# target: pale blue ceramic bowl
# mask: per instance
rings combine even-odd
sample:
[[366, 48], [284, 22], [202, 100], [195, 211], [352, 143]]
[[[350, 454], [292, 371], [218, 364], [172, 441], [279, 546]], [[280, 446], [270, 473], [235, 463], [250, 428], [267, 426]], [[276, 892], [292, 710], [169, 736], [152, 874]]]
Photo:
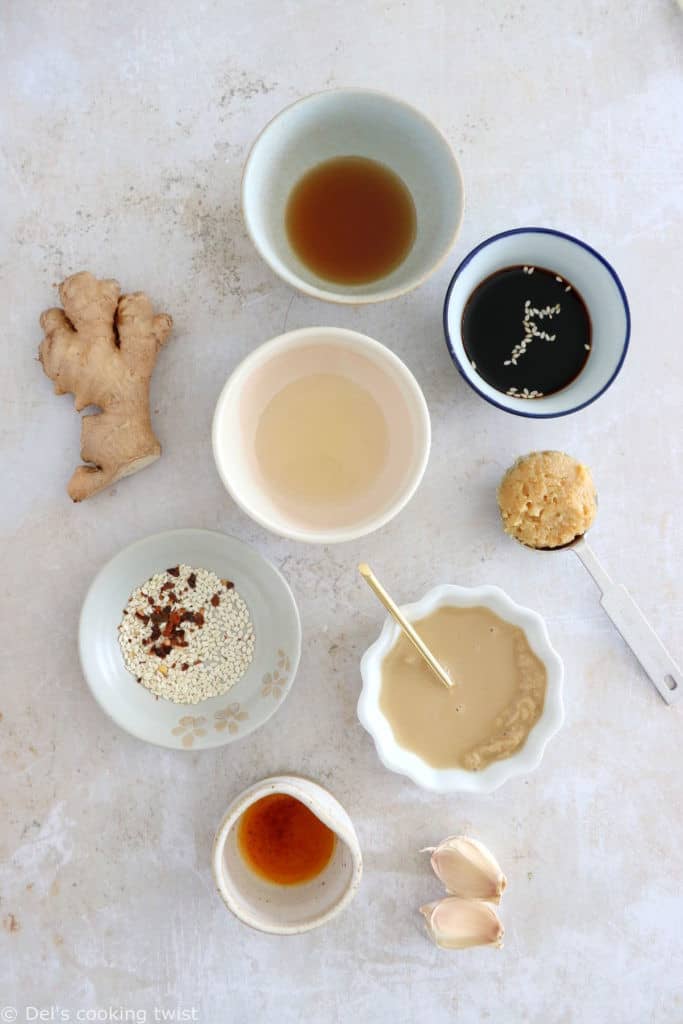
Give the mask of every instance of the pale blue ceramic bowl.
[[[245, 165], [242, 183], [242, 209], [246, 227], [258, 252], [276, 274], [304, 293], [320, 299], [342, 303], [369, 303], [393, 298], [421, 284], [447, 256], [455, 241], [463, 214], [463, 183], [459, 166], [447, 139], [426, 116], [398, 98], [370, 90], [346, 88], [317, 93], [301, 99], [281, 112], [266, 126], [254, 143]], [[320, 278], [301, 262], [288, 241], [285, 229], [285, 207], [292, 188], [309, 169], [326, 160], [341, 155], [363, 156], [384, 163], [402, 178], [412, 195], [416, 209], [416, 239], [404, 263], [380, 280], [363, 285], [342, 285]]]

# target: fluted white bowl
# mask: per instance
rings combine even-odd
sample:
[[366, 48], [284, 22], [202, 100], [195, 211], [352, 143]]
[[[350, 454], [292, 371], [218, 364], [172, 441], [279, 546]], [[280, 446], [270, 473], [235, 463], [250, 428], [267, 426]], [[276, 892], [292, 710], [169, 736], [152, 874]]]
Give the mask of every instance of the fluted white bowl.
[[501, 589], [495, 586], [466, 587], [444, 584], [433, 588], [417, 602], [402, 607], [402, 611], [409, 621], [414, 622], [445, 606], [466, 607], [484, 606], [503, 619], [522, 628], [533, 651], [545, 666], [547, 673], [547, 686], [543, 712], [531, 730], [522, 748], [510, 756], [492, 763], [480, 771], [434, 768], [413, 752], [403, 748], [397, 743], [390, 725], [380, 708], [381, 672], [382, 661], [398, 639], [400, 630], [392, 618], [387, 617], [379, 637], [364, 654], [361, 663], [362, 688], [357, 709], [359, 720], [373, 738], [379, 758], [388, 769], [411, 778], [418, 785], [431, 791], [487, 793], [496, 789], [509, 779], [533, 771], [540, 763], [546, 744], [562, 725], [564, 714], [562, 698], [563, 664], [551, 645], [545, 622], [538, 613], [516, 603]]

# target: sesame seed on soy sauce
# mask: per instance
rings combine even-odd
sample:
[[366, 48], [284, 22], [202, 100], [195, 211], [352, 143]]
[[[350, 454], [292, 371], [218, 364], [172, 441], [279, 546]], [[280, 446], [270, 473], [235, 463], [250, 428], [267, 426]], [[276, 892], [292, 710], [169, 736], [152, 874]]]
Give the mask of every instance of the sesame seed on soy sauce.
[[495, 272], [479, 284], [469, 297], [462, 315], [462, 335], [465, 352], [477, 374], [496, 390], [514, 398], [537, 399], [558, 392], [574, 381], [583, 370], [590, 355], [592, 343], [591, 319], [583, 298], [570, 282], [554, 271], [535, 266], [509, 266]]

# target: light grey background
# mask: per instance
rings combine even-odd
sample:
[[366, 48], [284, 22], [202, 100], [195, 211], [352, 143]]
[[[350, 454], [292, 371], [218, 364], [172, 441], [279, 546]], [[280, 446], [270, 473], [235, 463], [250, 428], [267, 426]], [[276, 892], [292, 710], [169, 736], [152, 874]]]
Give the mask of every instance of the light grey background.
[[[591, 540], [608, 567], [630, 587], [676, 657], [683, 660], [681, 561], [681, 276], [683, 269], [683, 15], [673, 0], [590, 2], [419, 0], [91, 3], [6, 0], [2, 13], [1, 247], [2, 329], [2, 595], [0, 1004], [86, 1008], [195, 1009], [201, 1022], [479, 1022], [670, 1022], [683, 1020], [681, 711], [667, 710], [600, 610], [595, 587], [571, 553], [532, 555], [501, 535], [493, 490], [513, 457], [533, 448], [562, 447], [594, 467], [601, 510]], [[202, 754], [161, 751], [126, 736], [104, 717], [86, 690], [76, 655], [79, 604], [94, 573], [118, 548], [147, 533], [184, 524], [219, 528], [252, 543], [282, 567], [300, 603], [306, 641], [300, 673], [288, 701], [267, 726], [240, 744]], [[272, 276], [246, 239], [238, 209], [239, 172], [251, 139], [282, 106], [312, 90], [346, 84], [374, 86], [404, 96], [438, 121], [459, 154], [466, 182], [466, 216], [456, 249], [434, 279], [410, 296], [372, 308], [338, 308], [302, 298]], [[212, 408], [225, 376], [245, 353], [284, 328], [318, 323], [355, 327], [390, 345], [416, 373], [433, 413], [434, 451], [422, 488], [400, 518], [371, 539], [337, 548], [310, 548], [270, 537], [244, 517], [225, 495], [212, 464], [209, 436]], [[486, 797], [433, 797], [383, 770], [355, 715], [359, 656], [378, 631], [383, 615], [354, 572], [360, 558], [369, 560], [399, 600], [412, 600], [436, 582], [495, 583], [543, 613], [565, 663], [567, 722], [536, 773]], [[470, 247], [493, 232], [528, 223], [572, 231], [601, 250], [621, 274], [633, 307], [633, 344], [620, 379], [596, 405], [566, 420], [535, 424], [495, 411], [467, 389], [450, 363], [442, 338], [441, 305], [449, 275]], [[55, 283], [82, 268], [119, 279], [125, 290], [145, 289], [176, 324], [153, 380], [154, 423], [166, 451], [155, 466], [79, 507], [69, 504], [64, 487], [78, 459], [79, 420], [68, 397], [55, 398], [35, 359], [41, 310], [56, 302]], [[296, 939], [250, 933], [230, 917], [211, 888], [209, 854], [214, 828], [231, 797], [252, 781], [279, 770], [305, 773], [330, 787], [355, 820], [365, 856], [365, 880], [353, 906], [327, 928]], [[465, 829], [491, 845], [510, 877], [502, 912], [507, 931], [504, 951], [439, 952], [424, 938], [416, 907], [440, 893], [418, 848]]]

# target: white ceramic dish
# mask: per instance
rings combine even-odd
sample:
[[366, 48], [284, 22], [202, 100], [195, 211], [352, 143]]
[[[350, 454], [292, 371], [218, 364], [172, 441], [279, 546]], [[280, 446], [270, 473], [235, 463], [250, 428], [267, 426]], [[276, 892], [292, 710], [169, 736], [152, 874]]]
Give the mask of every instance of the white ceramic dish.
[[[362, 873], [362, 856], [354, 827], [347, 813], [335, 798], [321, 786], [304, 778], [292, 776], [279, 776], [266, 779], [247, 789], [231, 804], [222, 821], [215, 838], [212, 857], [212, 869], [219, 894], [233, 914], [250, 927], [266, 932], [280, 934], [297, 934], [317, 927], [331, 920], [352, 900], [360, 884]], [[331, 860], [322, 873], [309, 882], [290, 886], [272, 884], [258, 877], [245, 863], [238, 849], [236, 827], [241, 816], [252, 803], [272, 793], [289, 794], [302, 802], [322, 821], [337, 834], [337, 842]]]
[[[246, 227], [258, 252], [275, 273], [297, 289], [316, 298], [343, 303], [367, 303], [393, 298], [419, 285], [439, 266], [454, 244], [463, 214], [463, 185], [459, 167], [447, 140], [430, 120], [403, 101], [379, 92], [357, 89], [339, 89], [309, 95], [284, 110], [269, 123], [255, 141], [245, 165], [242, 184], [242, 208]], [[363, 156], [386, 164], [402, 178], [413, 196], [417, 217], [417, 232], [414, 245], [402, 264], [383, 279], [364, 285], [346, 286], [319, 278], [300, 261], [287, 239], [283, 217], [289, 193], [306, 171], [323, 161], [341, 155]]]
[[[494, 406], [517, 415], [533, 418], [548, 418], [566, 415], [584, 408], [606, 391], [620, 371], [628, 349], [630, 334], [630, 313], [625, 291], [614, 269], [597, 251], [578, 239], [558, 231], [542, 228], [530, 227], [510, 230], [487, 239], [468, 254], [455, 272], [447, 291], [444, 308], [444, 331], [450, 354], [461, 375], [476, 392]], [[539, 266], [555, 271], [574, 285], [584, 299], [592, 322], [592, 348], [584, 369], [572, 383], [559, 392], [533, 400], [513, 398], [496, 390], [479, 376], [465, 353], [461, 332], [462, 314], [468, 298], [481, 281], [502, 268], [515, 265]]]
[[[251, 733], [271, 717], [289, 692], [297, 670], [301, 648], [301, 628], [297, 608], [290, 588], [278, 570], [253, 549], [231, 536], [206, 530], [180, 529], [147, 537], [125, 548], [101, 569], [88, 590], [81, 613], [79, 629], [79, 646], [82, 669], [92, 692], [102, 709], [122, 728], [137, 738], [165, 747], [196, 750], [223, 745]], [[209, 569], [232, 580], [248, 606], [252, 618], [256, 641], [254, 658], [247, 672], [227, 694], [192, 705], [181, 705], [156, 698], [125, 669], [119, 646], [117, 628], [132, 590], [154, 574], [178, 563]]]
[[[428, 461], [431, 439], [429, 412], [422, 391], [409, 369], [391, 350], [365, 335], [339, 328], [313, 327], [293, 331], [268, 341], [252, 352], [232, 373], [221, 392], [214, 414], [212, 436], [214, 458], [224, 485], [237, 504], [256, 522], [273, 532], [295, 540], [322, 543], [345, 542], [366, 535], [386, 524], [404, 507], [420, 483]], [[387, 423], [390, 445], [386, 464], [370, 492], [345, 508], [328, 509], [329, 523], [317, 522], [315, 526], [286, 514], [268, 490], [267, 481], [263, 478], [253, 449], [260, 413], [276, 393], [293, 380], [315, 373], [334, 373], [348, 377], [372, 394], [379, 403]]]
[[478, 773], [459, 769], [435, 769], [415, 754], [402, 748], [397, 744], [390, 726], [380, 709], [381, 662], [399, 637], [399, 627], [388, 616], [378, 639], [365, 653], [361, 661], [362, 690], [358, 703], [358, 716], [365, 729], [372, 735], [380, 760], [388, 769], [407, 776], [423, 788], [439, 792], [462, 792], [485, 793], [495, 790], [510, 778], [533, 771], [539, 764], [547, 742], [559, 730], [564, 718], [562, 698], [563, 664], [551, 645], [544, 621], [536, 612], [517, 604], [500, 588], [493, 586], [467, 588], [445, 584], [431, 590], [420, 600], [401, 609], [409, 621], [413, 622], [444, 606], [468, 607], [484, 606], [502, 618], [522, 628], [532, 649], [545, 665], [547, 672], [547, 692], [543, 711], [521, 750], [507, 758], [494, 762]]

